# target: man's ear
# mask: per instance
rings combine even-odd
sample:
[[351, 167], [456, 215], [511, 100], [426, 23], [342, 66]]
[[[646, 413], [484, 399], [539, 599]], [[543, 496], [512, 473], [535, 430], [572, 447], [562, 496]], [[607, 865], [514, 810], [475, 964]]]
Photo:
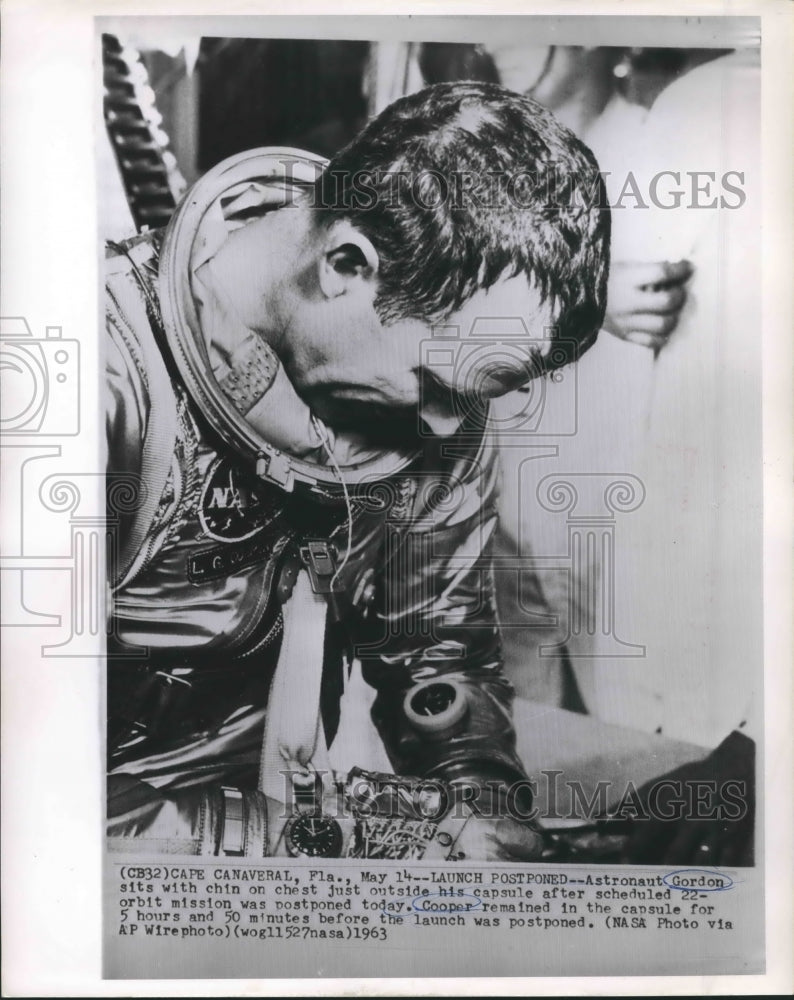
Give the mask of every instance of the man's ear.
[[333, 298], [353, 290], [363, 283], [372, 288], [374, 294], [377, 279], [379, 260], [377, 252], [370, 240], [351, 223], [347, 220], [339, 220], [331, 223], [324, 231], [321, 245], [322, 251], [319, 263], [319, 281], [322, 292], [328, 298]]

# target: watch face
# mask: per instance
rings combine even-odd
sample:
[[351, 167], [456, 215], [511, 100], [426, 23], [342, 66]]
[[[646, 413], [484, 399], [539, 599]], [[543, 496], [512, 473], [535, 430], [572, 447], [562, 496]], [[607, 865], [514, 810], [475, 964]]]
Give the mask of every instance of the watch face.
[[340, 857], [342, 848], [343, 836], [341, 828], [335, 819], [319, 813], [311, 814], [307, 813], [291, 818], [285, 827], [285, 840], [288, 851], [292, 856], [327, 857]]

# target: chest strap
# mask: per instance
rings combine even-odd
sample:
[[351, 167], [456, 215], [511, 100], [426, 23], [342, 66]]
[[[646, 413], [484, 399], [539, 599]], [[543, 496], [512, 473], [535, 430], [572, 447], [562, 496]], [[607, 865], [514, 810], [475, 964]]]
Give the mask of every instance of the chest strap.
[[268, 700], [260, 768], [260, 790], [275, 801], [284, 802], [290, 794], [292, 773], [307, 774], [311, 770], [328, 772], [327, 753], [321, 719], [320, 704], [327, 605], [325, 595], [314, 591], [308, 571], [302, 568], [297, 577], [291, 597], [282, 608], [284, 626], [282, 644]]

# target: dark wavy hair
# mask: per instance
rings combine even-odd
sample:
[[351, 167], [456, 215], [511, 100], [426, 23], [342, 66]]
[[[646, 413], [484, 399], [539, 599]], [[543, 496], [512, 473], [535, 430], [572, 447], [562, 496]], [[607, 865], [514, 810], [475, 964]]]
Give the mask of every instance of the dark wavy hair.
[[368, 123], [361, 133], [332, 159], [318, 181], [314, 201], [323, 219], [343, 214], [372, 241], [380, 257], [380, 282], [376, 306], [383, 322], [405, 317], [438, 323], [468, 300], [477, 290], [491, 287], [499, 278], [524, 273], [553, 311], [554, 338], [574, 345], [571, 355], [576, 356], [594, 341], [603, 320], [609, 262], [610, 215], [603, 180], [592, 152], [539, 103], [491, 83], [467, 82], [437, 84], [396, 101]]

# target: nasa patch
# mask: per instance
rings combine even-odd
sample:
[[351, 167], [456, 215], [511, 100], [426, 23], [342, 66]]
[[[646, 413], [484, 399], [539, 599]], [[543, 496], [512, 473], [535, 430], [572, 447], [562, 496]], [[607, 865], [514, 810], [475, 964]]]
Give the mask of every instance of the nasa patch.
[[271, 493], [265, 486], [244, 476], [227, 458], [223, 457], [216, 460], [208, 471], [202, 490], [199, 506], [199, 519], [204, 532], [215, 540], [228, 543], [241, 541], [253, 537], [273, 521], [282, 510]]

